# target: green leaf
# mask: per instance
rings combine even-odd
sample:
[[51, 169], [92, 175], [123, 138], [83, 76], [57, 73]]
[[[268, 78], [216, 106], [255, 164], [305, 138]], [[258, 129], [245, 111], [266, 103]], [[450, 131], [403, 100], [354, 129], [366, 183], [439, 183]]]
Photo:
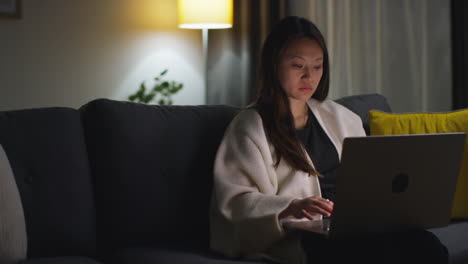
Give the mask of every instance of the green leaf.
[[174, 93], [173, 91], [174, 94], [181, 90], [183, 86], [184, 85], [180, 84], [174, 87]]
[[174, 87], [178, 92], [181, 88], [182, 90], [183, 85], [181, 84], [176, 84]]
[[140, 88], [136, 95], [139, 97], [143, 96], [145, 94], [146, 88], [144, 84], [144, 82], [142, 82], [140, 86]]
[[134, 93], [129, 95], [128, 98], [130, 101], [134, 101], [144, 103], [148, 103], [152, 101], [157, 101], [160, 105], [170, 104], [174, 103], [173, 102], [170, 96], [175, 94], [183, 88], [183, 84], [175, 81], [174, 80], [164, 81], [162, 77], [168, 72], [168, 69], [164, 69], [158, 76], [154, 77], [154, 83], [151, 89], [150, 89], [145, 85], [145, 81], [142, 81], [140, 85], [138, 90]]
[[144, 97], [144, 102], [147, 104], [152, 101], [155, 96], [155, 94], [149, 94]]
[[156, 85], [153, 87], [153, 91], [157, 92], [161, 92], [162, 90], [162, 86], [160, 85]]
[[140, 84], [140, 89], [139, 90], [140, 92], [144, 92], [146, 89], [144, 81]]

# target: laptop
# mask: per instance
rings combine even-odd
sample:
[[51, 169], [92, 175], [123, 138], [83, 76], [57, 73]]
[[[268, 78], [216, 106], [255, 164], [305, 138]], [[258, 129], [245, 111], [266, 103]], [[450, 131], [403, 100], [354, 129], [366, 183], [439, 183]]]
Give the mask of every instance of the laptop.
[[341, 163], [337, 171], [336, 195], [334, 203], [334, 209], [331, 218], [314, 221], [287, 221], [283, 223], [285, 227], [313, 232], [326, 238], [339, 239], [348, 237], [378, 234], [412, 228], [426, 229], [445, 226], [449, 224], [456, 185], [462, 161], [465, 142], [465, 133], [447, 133], [443, 134], [430, 134], [383, 136], [353, 137], [344, 139]]

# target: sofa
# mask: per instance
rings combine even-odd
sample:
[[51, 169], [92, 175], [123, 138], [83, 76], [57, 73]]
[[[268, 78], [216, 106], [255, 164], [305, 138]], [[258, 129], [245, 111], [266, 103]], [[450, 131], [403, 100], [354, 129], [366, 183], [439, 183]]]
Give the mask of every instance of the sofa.
[[[96, 99], [77, 109], [59, 107], [21, 110], [0, 112], [0, 143], [3, 147], [10, 163], [21, 199], [27, 234], [27, 258], [20, 264], [86, 264], [109, 263], [115, 264], [178, 263], [258, 263], [233, 259], [228, 259], [209, 250], [209, 205], [212, 186], [212, 170], [214, 158], [225, 129], [239, 108], [224, 105], [210, 106], [165, 106], [147, 105], [103, 99]], [[449, 249], [451, 263], [468, 263], [468, 220], [458, 220], [445, 227], [432, 230]], [[371, 108], [389, 112], [390, 108], [385, 98], [377, 94], [342, 97], [336, 101], [352, 110], [362, 118], [365, 129], [369, 134], [368, 112]]]

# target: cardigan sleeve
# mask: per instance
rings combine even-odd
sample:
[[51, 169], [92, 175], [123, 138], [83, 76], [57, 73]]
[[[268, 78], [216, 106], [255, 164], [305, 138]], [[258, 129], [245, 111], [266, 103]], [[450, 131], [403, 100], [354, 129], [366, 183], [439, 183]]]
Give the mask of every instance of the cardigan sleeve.
[[214, 167], [214, 204], [218, 214], [227, 224], [227, 232], [231, 234], [225, 238], [232, 240], [226, 243], [233, 247], [232, 252], [242, 255], [263, 252], [282, 237], [284, 233], [278, 220], [278, 214], [286, 208], [295, 197], [277, 196], [278, 183], [273, 164], [272, 155], [264, 133], [260, 117], [254, 110], [246, 110], [236, 117], [228, 128], [218, 150]]

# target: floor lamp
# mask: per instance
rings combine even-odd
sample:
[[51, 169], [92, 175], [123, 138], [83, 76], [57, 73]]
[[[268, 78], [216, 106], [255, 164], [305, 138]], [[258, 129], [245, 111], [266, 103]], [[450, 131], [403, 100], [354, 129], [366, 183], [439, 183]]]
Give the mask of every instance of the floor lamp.
[[[231, 28], [233, 23], [233, 0], [178, 0], [178, 13], [179, 27], [189, 29], [202, 29], [203, 53], [203, 72], [204, 86], [207, 90], [207, 63], [208, 41], [208, 29], [218, 29]], [[205, 89], [205, 100], [207, 101], [207, 92]]]

